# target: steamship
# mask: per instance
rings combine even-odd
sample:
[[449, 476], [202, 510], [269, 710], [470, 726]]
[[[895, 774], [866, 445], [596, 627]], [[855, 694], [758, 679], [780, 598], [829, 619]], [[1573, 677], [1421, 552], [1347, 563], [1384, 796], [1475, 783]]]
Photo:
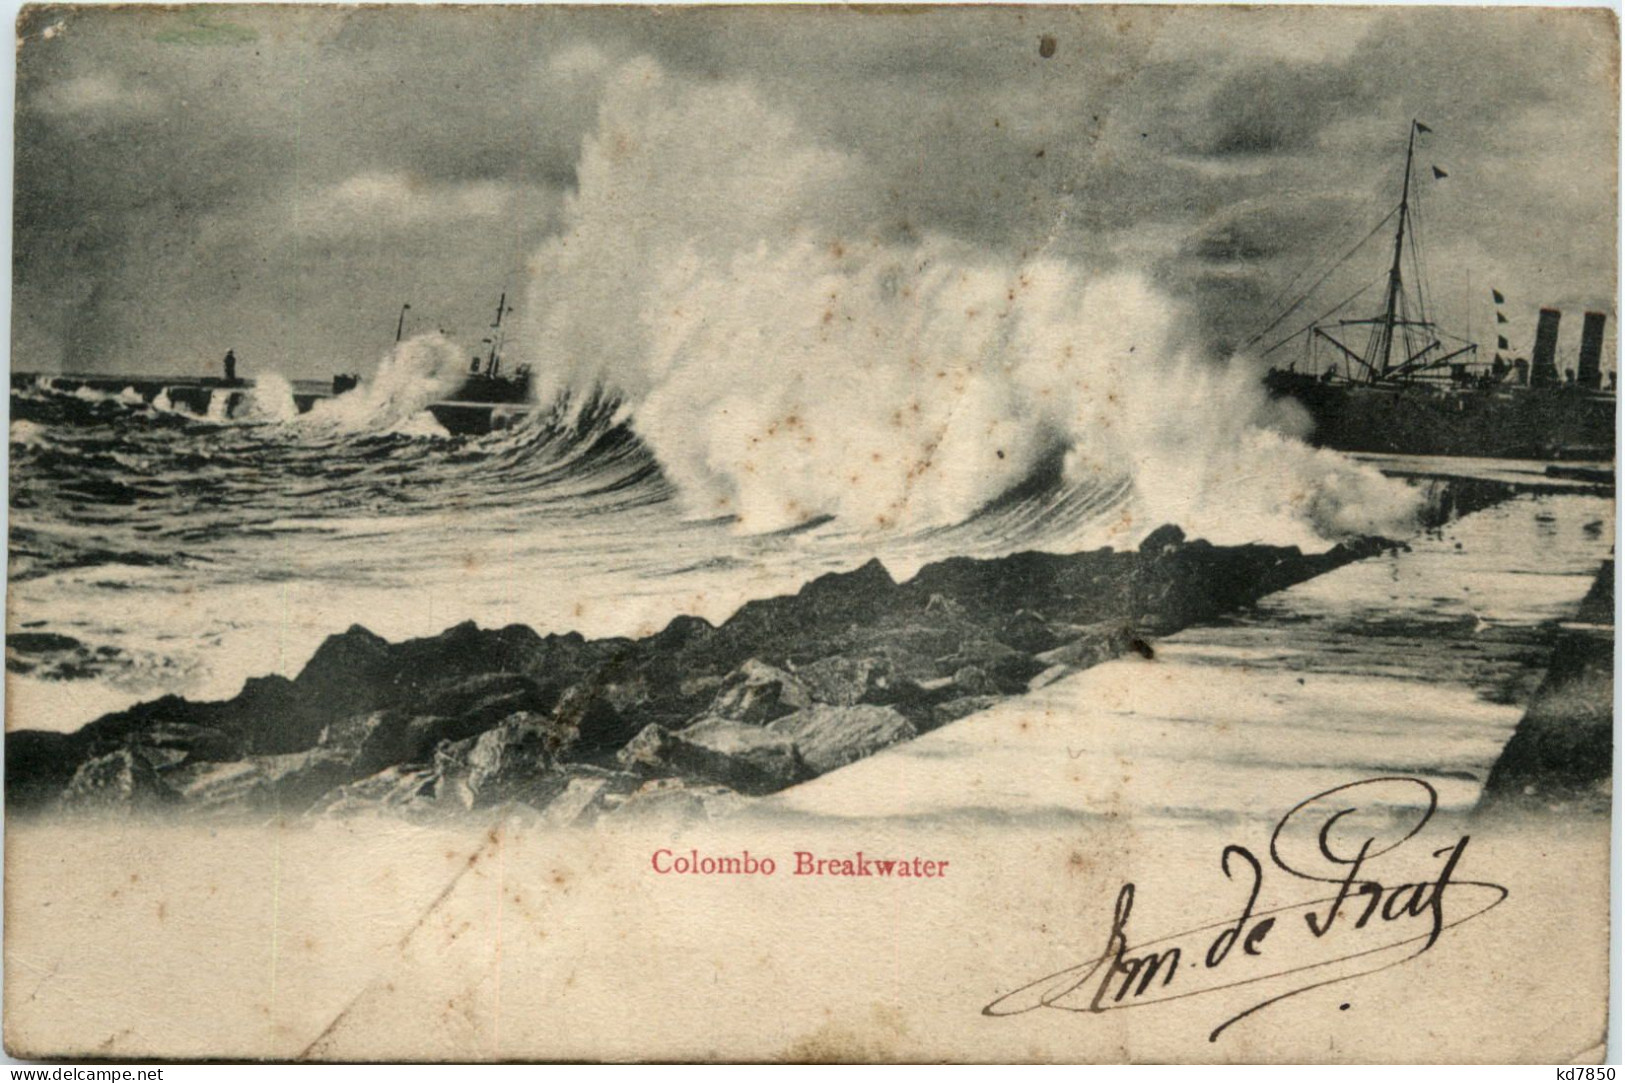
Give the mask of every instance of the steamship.
[[[1313, 420], [1313, 444], [1355, 452], [1532, 459], [1612, 460], [1615, 450], [1616, 377], [1611, 373], [1605, 389], [1601, 364], [1606, 314], [1585, 312], [1577, 368], [1560, 374], [1556, 358], [1561, 311], [1542, 307], [1531, 358], [1479, 357], [1477, 344], [1451, 334], [1430, 318], [1426, 307], [1425, 270], [1414, 224], [1417, 191], [1413, 178], [1417, 136], [1431, 130], [1415, 120], [1410, 127], [1400, 202], [1367, 237], [1375, 236], [1391, 217], [1396, 223], [1381, 312], [1361, 318], [1335, 318], [1342, 304], [1264, 350], [1266, 356], [1297, 342], [1305, 357], [1267, 371], [1263, 381], [1271, 397], [1296, 400]], [[1333, 272], [1329, 271], [1253, 339], [1259, 341], [1301, 306]], [[1447, 175], [1434, 167], [1435, 178]]]

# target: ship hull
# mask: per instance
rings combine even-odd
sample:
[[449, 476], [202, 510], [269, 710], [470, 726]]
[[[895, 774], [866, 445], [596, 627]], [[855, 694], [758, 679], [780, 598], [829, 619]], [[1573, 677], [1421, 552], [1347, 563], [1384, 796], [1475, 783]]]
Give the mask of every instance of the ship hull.
[[481, 373], [470, 373], [461, 385], [446, 397], [446, 402], [491, 405], [524, 405], [530, 402], [530, 379], [525, 375], [510, 377], [502, 375], [494, 376]]
[[1563, 460], [1606, 460], [1615, 457], [1616, 396], [1571, 386], [1537, 389], [1518, 387], [1442, 389], [1420, 384], [1392, 388], [1323, 381], [1311, 376], [1275, 372], [1264, 380], [1272, 398], [1289, 398], [1305, 408], [1312, 420], [1311, 443], [1338, 450], [1379, 453]]

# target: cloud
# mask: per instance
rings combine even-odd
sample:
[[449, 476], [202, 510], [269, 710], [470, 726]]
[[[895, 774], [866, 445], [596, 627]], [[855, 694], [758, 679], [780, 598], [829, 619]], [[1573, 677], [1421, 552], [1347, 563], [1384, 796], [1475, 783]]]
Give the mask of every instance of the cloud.
[[154, 115], [160, 106], [159, 96], [147, 89], [129, 86], [114, 77], [102, 73], [77, 77], [52, 84], [38, 97], [37, 106], [44, 113], [74, 120], [114, 121]]
[[[1391, 207], [1409, 119], [1433, 126], [1425, 153], [1451, 176], [1422, 192], [1425, 220], [1440, 262], [1469, 259], [1533, 306], [1552, 299], [1613, 297], [1618, 134], [1615, 30], [1608, 12], [1484, 8], [1400, 11], [1251, 8], [962, 7], [860, 14], [847, 9], [427, 7], [228, 8], [219, 16], [244, 32], [180, 44], [172, 10], [93, 6], [31, 8], [19, 30], [14, 238], [19, 334], [37, 345], [38, 364], [94, 364], [116, 344], [129, 365], [153, 365], [226, 336], [274, 340], [316, 375], [331, 354], [370, 358], [375, 331], [356, 325], [355, 307], [443, 304], [446, 327], [478, 326], [489, 294], [525, 275], [527, 258], [562, 228], [557, 208], [611, 143], [586, 141], [615, 100], [627, 58], [649, 56], [671, 98], [732, 86], [851, 166], [841, 183], [795, 189], [817, 221], [854, 224], [856, 244], [945, 235], [1001, 261], [1042, 254], [1090, 271], [1147, 268], [1198, 317], [1189, 333], [1214, 354], [1243, 341], [1300, 268], [1339, 253]], [[679, 166], [660, 188], [672, 218], [709, 198], [689, 190]], [[676, 131], [630, 159], [659, 172], [694, 134]], [[783, 196], [740, 176], [727, 195], [745, 209]], [[1460, 306], [1466, 269], [1442, 266], [1440, 300]], [[741, 127], [737, 149], [778, 144]], [[745, 173], [776, 170], [742, 153]], [[59, 313], [76, 312], [71, 343]], [[42, 34], [66, 17], [71, 32]]]

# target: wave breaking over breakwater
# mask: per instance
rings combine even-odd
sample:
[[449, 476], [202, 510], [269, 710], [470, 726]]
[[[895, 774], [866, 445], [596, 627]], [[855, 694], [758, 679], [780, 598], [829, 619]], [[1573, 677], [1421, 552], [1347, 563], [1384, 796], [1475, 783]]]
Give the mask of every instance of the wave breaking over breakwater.
[[1220, 544], [1258, 543], [1321, 550], [1355, 535], [1408, 536], [1421, 509], [1416, 491], [1348, 458], [1298, 443], [1244, 363], [1211, 363], [1184, 337], [1178, 309], [1131, 270], [1083, 267], [1044, 246], [1017, 255], [887, 222], [862, 194], [873, 188], [861, 158], [821, 144], [746, 84], [668, 85], [656, 64], [641, 59], [608, 74], [597, 129], [582, 144], [575, 191], [532, 262], [535, 282], [505, 356], [532, 369], [537, 402], [508, 430], [451, 439], [423, 408], [453, 392], [466, 372], [467, 346], [433, 334], [398, 343], [354, 391], [298, 413], [290, 380], [262, 372], [231, 419], [219, 388], [201, 414], [172, 401], [40, 384], [12, 390], [12, 618], [41, 650], [8, 652], [14, 708], [63, 730], [160, 693], [223, 700], [255, 673], [292, 674], [327, 636], [361, 618], [388, 640], [427, 636], [465, 620], [604, 636], [645, 636], [681, 613], [719, 622], [745, 603], [878, 558], [900, 578], [935, 560], [1134, 544], [1160, 522]]

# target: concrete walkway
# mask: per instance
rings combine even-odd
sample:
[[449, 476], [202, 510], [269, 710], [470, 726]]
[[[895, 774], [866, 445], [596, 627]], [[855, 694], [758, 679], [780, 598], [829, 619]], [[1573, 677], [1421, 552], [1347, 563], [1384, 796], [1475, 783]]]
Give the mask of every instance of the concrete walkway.
[[1220, 822], [1273, 817], [1308, 794], [1363, 777], [1401, 773], [1432, 781], [1445, 809], [1470, 807], [1542, 675], [1553, 622], [1571, 618], [1612, 545], [1612, 501], [1596, 495], [1527, 495], [1460, 519], [1403, 552], [1357, 563], [1275, 595], [1222, 623], [1188, 629], [1155, 644], [1155, 659], [1129, 657], [1099, 666], [768, 799], [749, 813], [773, 818], [1063, 820], [1128, 817], [1135, 822]]

